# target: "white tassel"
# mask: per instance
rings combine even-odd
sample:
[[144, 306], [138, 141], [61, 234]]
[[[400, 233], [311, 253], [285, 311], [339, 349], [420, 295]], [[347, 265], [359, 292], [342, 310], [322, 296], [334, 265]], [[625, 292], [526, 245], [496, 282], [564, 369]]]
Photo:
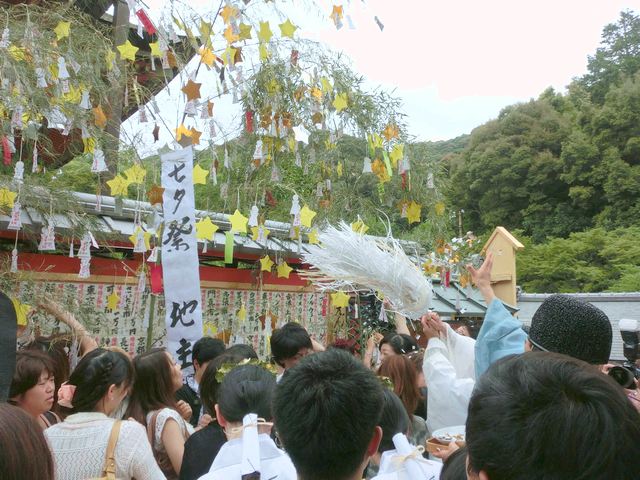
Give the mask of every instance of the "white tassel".
[[377, 239], [355, 233], [347, 223], [341, 222], [338, 228], [330, 226], [320, 233], [319, 239], [323, 246], [307, 245], [308, 252], [303, 254], [304, 261], [316, 268], [317, 272], [311, 272], [307, 275], [321, 290], [368, 289], [380, 291], [389, 299], [397, 310], [406, 316], [417, 316], [427, 312], [431, 303], [432, 289], [428, 280], [406, 255], [399, 242], [389, 235], [386, 239]]

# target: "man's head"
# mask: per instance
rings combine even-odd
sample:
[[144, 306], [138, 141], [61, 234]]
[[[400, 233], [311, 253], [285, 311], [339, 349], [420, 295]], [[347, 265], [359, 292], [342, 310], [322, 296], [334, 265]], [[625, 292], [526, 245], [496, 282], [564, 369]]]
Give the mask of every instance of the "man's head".
[[208, 337], [202, 337], [193, 345], [192, 355], [195, 374], [195, 380], [199, 383], [208, 363], [225, 351], [225, 344], [219, 339]]
[[286, 324], [282, 327], [273, 331], [270, 342], [272, 355], [275, 362], [283, 368], [288, 369], [292, 367], [305, 356], [312, 352], [313, 347], [310, 336], [302, 326], [295, 322], [291, 322]]
[[563, 355], [540, 352], [530, 352], [522, 355], [506, 357], [494, 363], [477, 383], [470, 401], [466, 429], [470, 478], [484, 480], [520, 480], [536, 478], [575, 479], [615, 478], [621, 480], [636, 479], [640, 470], [640, 414], [634, 409], [621, 388], [609, 377], [601, 374], [595, 367]]
[[552, 352], [561, 353], [592, 364], [606, 364], [609, 359], [612, 341], [612, 330], [610, 321], [604, 312], [590, 304], [566, 295], [553, 295], [544, 301], [533, 316], [529, 336], [529, 342], [532, 348]]
[[331, 349], [304, 358], [284, 376], [276, 388], [274, 404], [274, 418], [279, 437], [292, 460], [301, 480], [345, 480], [355, 478], [360, 479], [370, 456], [376, 453], [381, 436], [381, 430], [378, 426], [383, 402], [382, 386], [373, 373], [348, 353], [337, 349]]

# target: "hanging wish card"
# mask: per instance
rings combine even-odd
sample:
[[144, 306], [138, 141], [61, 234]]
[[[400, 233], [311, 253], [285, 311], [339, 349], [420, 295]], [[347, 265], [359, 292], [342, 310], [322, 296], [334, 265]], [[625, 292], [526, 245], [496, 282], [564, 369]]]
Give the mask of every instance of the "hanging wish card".
[[55, 250], [55, 235], [54, 226], [50, 225], [42, 226], [41, 236], [38, 248], [38, 250], [43, 251], [50, 251]]
[[20, 230], [22, 225], [21, 220], [21, 207], [20, 203], [16, 201], [13, 206], [11, 213], [10, 221], [7, 228], [10, 230]]

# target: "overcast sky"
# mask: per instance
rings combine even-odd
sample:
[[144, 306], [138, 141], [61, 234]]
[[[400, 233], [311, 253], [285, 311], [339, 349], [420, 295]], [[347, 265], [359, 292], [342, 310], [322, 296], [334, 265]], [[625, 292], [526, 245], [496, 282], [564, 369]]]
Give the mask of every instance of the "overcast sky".
[[[442, 140], [468, 133], [475, 127], [496, 116], [504, 106], [537, 97], [549, 85], [561, 91], [574, 78], [586, 72], [587, 56], [594, 53], [599, 44], [603, 27], [617, 20], [623, 9], [640, 10], [640, 0], [449, 0], [352, 0], [343, 2], [345, 14], [349, 14], [355, 27], [351, 30], [346, 22], [341, 30], [336, 30], [329, 18], [332, 2], [321, 0], [316, 1], [326, 12], [296, 8], [299, 2], [276, 0], [299, 27], [301, 36], [325, 42], [335, 50], [343, 52], [351, 59], [353, 69], [365, 76], [370, 87], [381, 86], [396, 93], [403, 101], [410, 133], [420, 140]], [[228, 100], [216, 103], [216, 114], [227, 123], [239, 120], [237, 109]], [[212, 10], [219, 4], [218, 0], [190, 0], [190, 4], [203, 13]], [[145, 0], [154, 16], [171, 3], [165, 0]], [[180, 95], [176, 89], [162, 100], [169, 103]], [[381, 32], [373, 17], [378, 17], [385, 27]], [[271, 23], [275, 35], [280, 34], [275, 21]], [[135, 127], [130, 123], [124, 130], [134, 131]]]

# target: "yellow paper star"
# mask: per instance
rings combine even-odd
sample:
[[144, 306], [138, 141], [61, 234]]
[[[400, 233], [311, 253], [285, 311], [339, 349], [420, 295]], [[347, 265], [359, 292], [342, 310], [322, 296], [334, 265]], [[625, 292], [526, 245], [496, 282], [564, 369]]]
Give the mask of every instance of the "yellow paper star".
[[101, 128], [105, 127], [107, 123], [107, 118], [100, 104], [98, 107], [93, 108], [94, 116], [94, 121], [95, 125]]
[[223, 53], [222, 58], [224, 65], [234, 65], [235, 63], [235, 57], [237, 49], [232, 47], [229, 44]]
[[316, 212], [312, 210], [305, 204], [300, 211], [300, 219], [301, 225], [310, 228], [312, 223], [313, 218], [316, 216]]
[[150, 243], [150, 239], [151, 235], [148, 231], [144, 231], [141, 227], [137, 226], [132, 235], [128, 237], [131, 243], [135, 246], [137, 242], [137, 240], [138, 234], [142, 233], [144, 240], [145, 245], [147, 250], [151, 250]]
[[234, 33], [233, 27], [230, 25], [228, 25], [223, 34], [224, 38], [226, 39], [228, 44], [231, 44], [239, 40], [240, 38], [238, 34]]
[[115, 290], [107, 297], [107, 308], [111, 311], [115, 310], [117, 308], [120, 301], [120, 297], [118, 295]]
[[202, 133], [203, 132], [196, 130], [193, 126], [189, 131], [192, 144], [196, 145], [200, 144], [200, 137]]
[[244, 322], [246, 319], [247, 314], [246, 309], [244, 303], [243, 303], [237, 313], [237, 318], [242, 322]]
[[311, 94], [314, 99], [319, 102], [321, 101], [323, 96], [323, 92], [320, 88], [314, 87], [312, 87], [310, 91]]
[[21, 303], [17, 298], [10, 298], [13, 304], [17, 319], [17, 325], [22, 326], [26, 326], [28, 322], [27, 323], [27, 318], [28, 314], [32, 311], [32, 307], [28, 305]]
[[445, 204], [441, 202], [439, 202], [434, 205], [435, 213], [439, 216], [443, 215], [445, 211]]
[[381, 136], [377, 134], [374, 134], [369, 136], [369, 144], [371, 149], [373, 150], [377, 148], [382, 148], [383, 146], [383, 140]]
[[320, 80], [321, 85], [323, 93], [330, 93], [333, 89], [333, 88], [330, 82], [326, 77], [322, 77]]
[[338, 113], [347, 108], [348, 104], [348, 98], [347, 93], [341, 93], [337, 95], [336, 94], [335, 100], [334, 98], [333, 105], [334, 107]]
[[281, 31], [281, 35], [284, 37], [288, 37], [293, 39], [293, 36], [298, 27], [293, 24], [288, 18], [284, 23], [278, 25]]
[[239, 39], [242, 40], [247, 40], [252, 38], [251, 29], [252, 29], [251, 25], [243, 24], [245, 23], [240, 23], [239, 28], [240, 32], [239, 33]]
[[126, 177], [129, 184], [143, 184], [146, 174], [146, 170], [138, 164], [134, 164], [133, 166], [124, 171]]
[[194, 185], [195, 184], [206, 184], [206, 180], [209, 173], [209, 171], [204, 169], [198, 164], [197, 163], [193, 169], [192, 176]]
[[386, 141], [391, 141], [392, 139], [397, 138], [399, 134], [399, 130], [397, 125], [395, 124], [389, 123], [386, 127], [382, 133], [382, 135], [388, 140]]
[[121, 58], [133, 61], [135, 61], [135, 57], [136, 53], [140, 48], [134, 46], [128, 39], [124, 44], [117, 46], [117, 48], [120, 53]]
[[189, 137], [191, 136], [191, 131], [184, 126], [184, 124], [180, 124], [178, 128], [175, 130], [176, 134], [176, 141], [180, 141], [183, 135]]
[[407, 208], [406, 212], [407, 214], [407, 219], [409, 224], [416, 223], [420, 223], [421, 211], [421, 205], [416, 203], [415, 201], [412, 201]]
[[210, 47], [211, 41], [211, 36], [213, 32], [212, 24], [204, 21], [205, 20], [201, 19], [199, 29], [201, 39], [204, 45], [209, 45]]
[[119, 195], [126, 196], [129, 184], [128, 180], [121, 176], [122, 175], [118, 175], [112, 179], [106, 182], [109, 187], [110, 187], [112, 196], [117, 196]]
[[280, 278], [287, 278], [288, 280], [290, 273], [294, 270], [287, 263], [287, 262], [283, 261], [278, 265], [277, 270], [277, 277]]
[[54, 29], [58, 41], [65, 37], [68, 37], [70, 33], [70, 28], [71, 22], [60, 21]]
[[17, 193], [11, 191], [5, 188], [1, 189], [0, 190], [0, 206], [4, 205], [8, 207], [9, 208], [13, 208], [15, 199], [17, 197]]
[[268, 255], [266, 255], [259, 260], [261, 265], [261, 271], [265, 271], [270, 272], [274, 264], [274, 263]]
[[318, 231], [317, 229], [313, 229], [307, 234], [308, 236], [308, 243], [311, 244], [319, 244]]
[[337, 291], [339, 292], [332, 293], [331, 296], [332, 305], [337, 308], [340, 307], [346, 307], [349, 305], [350, 295], [345, 294], [343, 291]]
[[258, 37], [261, 43], [262, 42], [267, 43], [269, 42], [271, 37], [272, 37], [272, 32], [268, 21], [264, 21], [266, 22], [260, 22], [260, 28], [258, 32]]
[[216, 56], [211, 49], [203, 47], [200, 50], [201, 59], [202, 63], [203, 63], [208, 66], [211, 67], [213, 66], [217, 58]]
[[353, 231], [362, 235], [364, 235], [368, 230], [369, 228], [359, 217], [358, 220], [350, 225]]
[[390, 158], [393, 164], [393, 167], [396, 168], [397, 166], [398, 161], [402, 159], [404, 155], [404, 144], [396, 144], [393, 148], [389, 155]]
[[199, 240], [213, 240], [215, 234], [219, 228], [218, 226], [211, 221], [210, 217], [207, 216], [201, 219], [195, 224], [196, 230], [196, 238]]
[[181, 88], [182, 92], [186, 94], [188, 101], [194, 100], [200, 98], [200, 91], [201, 83], [195, 83], [190, 78], [186, 85]]
[[227, 5], [221, 10], [220, 15], [223, 19], [225, 24], [227, 24], [230, 22], [230, 18], [233, 17], [237, 16], [238, 12], [238, 9], [230, 5]]
[[252, 235], [252, 240], [257, 241], [260, 235], [260, 230], [262, 227], [264, 238], [267, 238], [270, 233], [270, 230], [265, 227], [267, 226], [261, 225], [257, 225], [259, 226], [255, 226], [251, 227]]
[[160, 48], [160, 43], [158, 42], [150, 42], [149, 44], [150, 48], [150, 52], [152, 56], [158, 57], [162, 57], [163, 56], [162, 52]]
[[246, 233], [247, 227], [248, 218], [243, 215], [237, 208], [233, 215], [229, 216], [228, 219], [231, 224], [231, 232]]

